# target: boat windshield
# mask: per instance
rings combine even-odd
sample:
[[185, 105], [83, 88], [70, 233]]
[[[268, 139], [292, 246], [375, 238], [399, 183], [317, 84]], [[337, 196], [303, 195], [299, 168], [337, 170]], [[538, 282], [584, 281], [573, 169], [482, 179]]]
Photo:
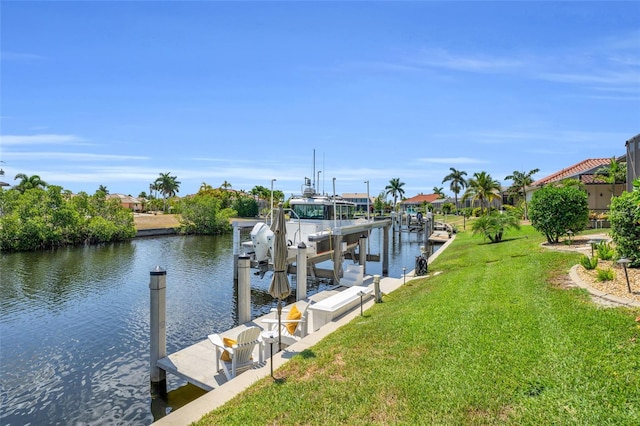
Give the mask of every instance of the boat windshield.
[[[334, 210], [333, 205], [311, 204], [295, 204], [291, 206], [294, 213], [294, 217], [298, 217], [300, 219], [333, 220], [334, 216], [333, 214]], [[355, 205], [337, 204], [336, 206], [337, 219], [353, 219], [355, 214]]]

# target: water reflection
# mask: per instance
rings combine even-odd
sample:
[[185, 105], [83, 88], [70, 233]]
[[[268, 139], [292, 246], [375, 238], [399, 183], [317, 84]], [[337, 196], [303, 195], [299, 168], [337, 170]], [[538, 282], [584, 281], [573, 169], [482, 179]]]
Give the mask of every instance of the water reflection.
[[[196, 237], [169, 237], [140, 239], [129, 242], [100, 246], [68, 248], [49, 252], [4, 254], [0, 259], [0, 401], [0, 424], [149, 424], [161, 413], [173, 410], [192, 399], [200, 390], [171, 375], [167, 377], [168, 394], [165, 400], [152, 400], [149, 391], [149, 272], [159, 265], [167, 270], [167, 351], [171, 353], [205, 339], [208, 334], [225, 331], [236, 325], [237, 308], [232, 269], [232, 236]], [[389, 276], [401, 276], [403, 265], [411, 269], [420, 243], [404, 236], [390, 239]], [[254, 318], [267, 313], [277, 303], [268, 293], [270, 273], [261, 278], [251, 275], [251, 299]], [[379, 236], [374, 232], [369, 243], [372, 253], [381, 253]], [[324, 289], [326, 284], [309, 282], [308, 295]], [[380, 273], [381, 263], [367, 263], [367, 273]], [[295, 292], [288, 301], [295, 301]]]

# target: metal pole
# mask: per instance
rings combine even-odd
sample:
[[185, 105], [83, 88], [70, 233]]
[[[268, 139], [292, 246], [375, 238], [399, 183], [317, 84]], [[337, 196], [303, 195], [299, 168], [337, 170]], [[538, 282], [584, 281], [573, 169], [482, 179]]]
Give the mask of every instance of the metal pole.
[[243, 324], [251, 321], [251, 305], [250, 282], [250, 258], [245, 255], [238, 257], [238, 323]]
[[369, 185], [369, 181], [365, 181], [365, 182], [367, 185], [367, 220], [370, 220], [370, 204]]
[[296, 296], [297, 301], [304, 300], [307, 298], [307, 267], [306, 246], [304, 242], [300, 242], [297, 247], [298, 248], [296, 262]]
[[320, 193], [319, 186], [320, 188], [320, 173], [323, 171], [319, 170], [317, 173], [317, 178], [318, 184], [317, 182], [318, 188], [318, 193]]
[[234, 281], [238, 281], [238, 259], [240, 251], [240, 230], [236, 223], [233, 227], [233, 250], [234, 260], [233, 277]]
[[151, 389], [152, 396], [166, 394], [166, 371], [157, 366], [157, 361], [162, 358], [166, 357], [166, 271], [158, 266], [150, 272], [150, 282], [149, 286], [150, 292], [150, 367]]
[[272, 224], [273, 220], [273, 183], [277, 180], [275, 179], [271, 179], [271, 195], [270, 214], [270, 224]]
[[336, 200], [335, 183], [336, 179], [337, 178], [333, 177], [333, 206], [334, 226], [334, 231], [335, 233], [335, 228], [337, 228], [337, 217]]
[[382, 251], [383, 249], [382, 270], [382, 276], [388, 276], [389, 264], [389, 226], [385, 226], [383, 229], [383, 244]]

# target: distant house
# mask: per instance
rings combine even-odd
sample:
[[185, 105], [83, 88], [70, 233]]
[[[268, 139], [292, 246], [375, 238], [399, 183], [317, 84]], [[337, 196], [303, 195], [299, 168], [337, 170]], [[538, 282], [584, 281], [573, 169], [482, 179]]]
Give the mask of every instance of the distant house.
[[413, 212], [417, 211], [422, 208], [425, 202], [431, 204], [441, 197], [437, 194], [419, 194], [415, 196], [401, 201], [397, 204], [400, 206], [400, 210], [404, 212]]
[[138, 212], [142, 210], [142, 203], [140, 199], [133, 197], [129, 195], [119, 194], [109, 194], [105, 197], [108, 199], [119, 199], [122, 206], [131, 210], [134, 212]]
[[[598, 169], [609, 166], [610, 158], [597, 158], [595, 159], [587, 159], [547, 176], [532, 183], [526, 190], [528, 201], [535, 191], [548, 184], [559, 182], [566, 179], [576, 179], [583, 183], [588, 194], [588, 205], [590, 210], [597, 211], [603, 211], [607, 210], [611, 200], [611, 185], [594, 179], [594, 176]], [[620, 195], [624, 189], [624, 185], [617, 184], [615, 187], [614, 197]], [[617, 158], [618, 163], [626, 161], [625, 155]]]
[[[356, 204], [356, 211], [366, 212], [367, 208], [367, 193], [343, 193], [342, 198], [347, 201], [352, 202]], [[374, 203], [374, 198], [369, 197], [369, 209], [372, 210]]]

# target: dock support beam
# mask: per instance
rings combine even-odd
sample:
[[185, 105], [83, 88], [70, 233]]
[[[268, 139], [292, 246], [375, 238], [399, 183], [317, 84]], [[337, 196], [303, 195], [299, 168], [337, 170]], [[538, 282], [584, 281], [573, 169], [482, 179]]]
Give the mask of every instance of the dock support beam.
[[333, 235], [333, 260], [334, 280], [334, 284], [339, 284], [339, 281], [342, 276], [342, 245], [343, 235]]
[[385, 226], [383, 229], [383, 247], [382, 270], [382, 276], [388, 276], [389, 264], [389, 226]]
[[251, 303], [250, 284], [251, 286], [250, 277], [250, 258], [247, 256], [238, 256], [238, 323], [243, 324], [251, 321]]
[[240, 228], [234, 225], [233, 228], [233, 276], [234, 282], [238, 280], [238, 261], [240, 250]]
[[366, 260], [367, 256], [366, 245], [366, 238], [368, 238], [364, 235], [359, 236], [359, 263], [363, 268], [363, 274], [366, 274]]
[[307, 297], [307, 267], [306, 246], [304, 242], [300, 242], [297, 247], [296, 270], [296, 301], [305, 300]]
[[166, 271], [158, 266], [150, 272], [150, 364], [151, 392], [152, 396], [166, 395], [166, 371], [157, 366], [157, 361], [167, 356], [166, 349]]

